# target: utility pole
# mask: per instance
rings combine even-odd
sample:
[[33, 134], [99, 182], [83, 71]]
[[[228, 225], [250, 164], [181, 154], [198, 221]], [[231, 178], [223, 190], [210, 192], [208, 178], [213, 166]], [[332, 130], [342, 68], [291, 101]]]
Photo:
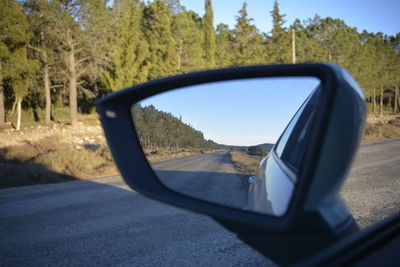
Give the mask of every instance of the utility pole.
[[398, 110], [398, 100], [399, 96], [398, 91], [398, 86], [396, 86], [395, 89], [394, 105], [394, 113], [396, 114]]
[[292, 28], [292, 63], [295, 64], [296, 64], [296, 45], [295, 34], [295, 30], [296, 29]]

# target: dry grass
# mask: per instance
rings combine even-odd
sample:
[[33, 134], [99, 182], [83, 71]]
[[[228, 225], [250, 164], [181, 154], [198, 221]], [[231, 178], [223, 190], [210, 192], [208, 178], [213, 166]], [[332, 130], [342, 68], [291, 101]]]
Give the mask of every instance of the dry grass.
[[263, 157], [261, 156], [255, 156], [249, 155], [246, 151], [240, 150], [231, 150], [230, 153], [230, 157], [235, 167], [239, 173], [249, 175], [255, 175], [259, 166], [259, 164]]
[[38, 184], [44, 184], [60, 182], [66, 181], [75, 179], [74, 177], [63, 174], [57, 173], [51, 171], [45, 166], [40, 164], [30, 163], [23, 164], [13, 163], [5, 163], [1, 162], [0, 165], [0, 188], [4, 188], [22, 186]]
[[207, 151], [199, 149], [190, 149], [192, 150], [186, 149], [180, 149], [176, 150], [161, 150], [145, 151], [145, 153], [146, 157], [149, 162], [153, 163], [161, 161], [171, 160], [177, 158], [204, 153], [210, 153], [218, 151], [216, 150], [207, 150]]
[[97, 176], [113, 174], [117, 173], [111, 154], [107, 146], [87, 146], [77, 150], [74, 145], [64, 143], [56, 136], [48, 138], [45, 138], [39, 141], [33, 142], [26, 142], [26, 144], [16, 146], [12, 146], [0, 149], [0, 188], [28, 185], [32, 184], [57, 182], [74, 179], [74, 177], [82, 179]]
[[400, 137], [400, 118], [396, 118], [398, 119], [389, 120], [387, 123], [383, 122], [371, 123], [367, 123], [364, 136], [363, 139], [364, 142], [376, 141], [377, 140], [388, 138]]

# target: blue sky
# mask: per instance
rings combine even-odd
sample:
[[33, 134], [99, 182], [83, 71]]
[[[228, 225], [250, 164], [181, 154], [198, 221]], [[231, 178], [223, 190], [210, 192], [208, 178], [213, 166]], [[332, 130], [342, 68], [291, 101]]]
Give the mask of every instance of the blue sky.
[[[400, 0], [280, 0], [279, 3], [281, 14], [286, 14], [287, 26], [293, 23], [297, 17], [302, 21], [314, 17], [316, 13], [322, 17], [328, 17], [339, 18], [345, 21], [346, 24], [352, 27], [356, 27], [360, 32], [365, 29], [371, 32], [382, 32], [389, 35], [394, 35], [400, 31]], [[263, 32], [270, 32], [272, 27], [272, 19], [270, 13], [273, 6], [274, 0], [247, 0], [248, 6], [248, 15], [254, 19], [254, 24]], [[214, 25], [221, 23], [228, 24], [232, 29], [236, 23], [235, 19], [245, 0], [212, 0], [214, 15]], [[181, 4], [189, 10], [192, 10], [202, 16], [204, 15], [204, 0], [180, 0]]]
[[317, 78], [309, 77], [285, 78], [264, 78], [219, 82], [193, 86], [160, 94], [141, 102], [142, 107], [153, 104], [157, 109], [171, 113], [178, 118], [182, 115], [182, 120], [204, 133], [206, 139], [211, 139], [221, 144], [238, 145], [254, 145], [264, 143], [274, 143], [299, 107], [320, 82]]

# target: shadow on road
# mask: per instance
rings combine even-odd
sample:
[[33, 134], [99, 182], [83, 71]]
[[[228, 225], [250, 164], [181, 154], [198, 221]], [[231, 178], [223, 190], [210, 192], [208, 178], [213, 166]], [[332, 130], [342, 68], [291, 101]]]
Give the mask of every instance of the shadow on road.
[[247, 184], [248, 176], [235, 173], [208, 172], [194, 171], [159, 170], [158, 170], [154, 170], [162, 183], [167, 187], [179, 193], [195, 198], [236, 208], [243, 209], [247, 207], [249, 185]]
[[0, 189], [12, 187], [17, 187], [30, 185], [43, 184], [55, 183], [68, 181], [77, 180], [77, 178], [69, 175], [56, 172], [50, 170], [44, 165], [31, 162], [5, 161], [1, 160], [1, 155], [0, 157]]
[[148, 199], [130, 190], [120, 177], [97, 179], [93, 181], [74, 181], [62, 183], [14, 188], [0, 190], [0, 245], [1, 265], [7, 266], [80, 265], [113, 265], [136, 266], [157, 265], [168, 266], [189, 266], [193, 264], [204, 266], [233, 266], [244, 265], [271, 266], [269, 261], [245, 245], [234, 236], [209, 218]]

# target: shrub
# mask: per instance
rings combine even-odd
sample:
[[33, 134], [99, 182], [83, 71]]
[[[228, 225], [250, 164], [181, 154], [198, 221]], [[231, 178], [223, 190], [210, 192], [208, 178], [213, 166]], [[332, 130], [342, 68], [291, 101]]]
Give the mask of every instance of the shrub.
[[254, 156], [263, 156], [267, 155], [268, 151], [266, 149], [259, 145], [255, 146], [250, 146], [248, 149], [248, 154]]
[[150, 154], [153, 155], [161, 155], [162, 153], [162, 151], [160, 150], [153, 150], [155, 151], [151, 151]]
[[396, 119], [398, 120], [392, 120], [387, 123], [388, 124], [382, 123], [367, 123], [365, 131], [364, 140], [376, 140], [384, 138], [400, 137], [400, 120]]
[[50, 170], [74, 176], [80, 178], [85, 178], [96, 175], [110, 172], [115, 169], [111, 154], [107, 148], [101, 148], [96, 150], [86, 149], [82, 149], [78, 150], [71, 146], [70, 146], [60, 150], [50, 151], [49, 153], [38, 156], [35, 160], [35, 162], [47, 166]]

